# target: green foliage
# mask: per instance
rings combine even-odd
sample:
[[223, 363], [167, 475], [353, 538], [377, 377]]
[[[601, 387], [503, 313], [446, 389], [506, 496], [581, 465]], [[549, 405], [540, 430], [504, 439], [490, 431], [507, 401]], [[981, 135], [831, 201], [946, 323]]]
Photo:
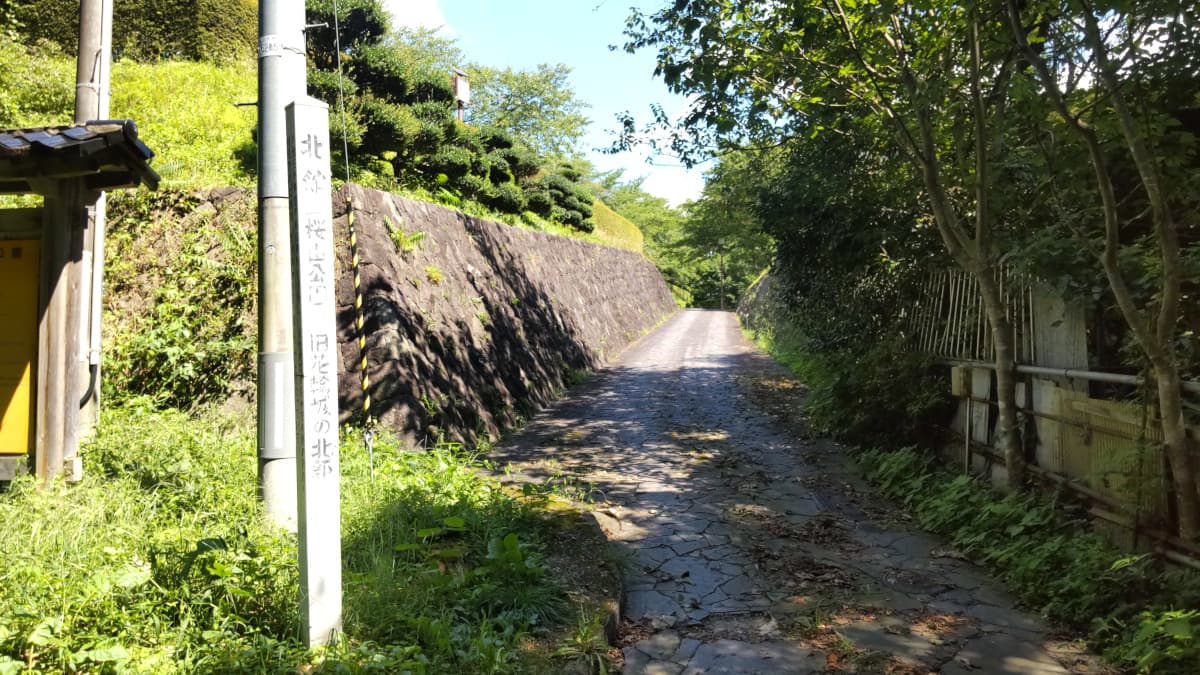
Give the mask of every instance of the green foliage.
[[[254, 109], [233, 104], [255, 100], [256, 80], [253, 70], [240, 67], [181, 61], [147, 64], [124, 61], [114, 64], [111, 116], [136, 120], [140, 136], [157, 154], [152, 166], [162, 175], [164, 185], [196, 187], [246, 185], [252, 181]], [[29, 127], [68, 124], [73, 120], [74, 92], [74, 59], [36, 49], [29, 50], [0, 36], [0, 127]]]
[[315, 655], [296, 639], [298, 625], [294, 539], [267, 525], [256, 497], [253, 419], [154, 410], [142, 399], [123, 407], [104, 410], [97, 439], [83, 450], [86, 479], [76, 486], [59, 483], [40, 491], [32, 478], [18, 478], [0, 498], [0, 514], [9, 525], [0, 534], [0, 672], [292, 673], [437, 672], [507, 673], [521, 671], [517, 645], [528, 632], [566, 619], [565, 595], [548, 580], [542, 560], [542, 522], [537, 514], [481, 475], [481, 464], [452, 445], [421, 452], [403, 452], [391, 435], [378, 436], [373, 468], [361, 448], [361, 434], [348, 430], [342, 442], [345, 632], [341, 642]]
[[1133, 633], [1121, 644], [1114, 646], [1111, 653], [1118, 657], [1120, 661], [1130, 663], [1140, 672], [1186, 672], [1179, 669], [1180, 664], [1190, 672], [1200, 664], [1200, 649], [1195, 645], [1200, 631], [1200, 611], [1192, 609], [1162, 611], [1147, 611], [1139, 613], [1132, 623]]
[[743, 326], [754, 341], [796, 373], [808, 387], [805, 403], [806, 421], [816, 429], [848, 443], [878, 445], [889, 447], [936, 438], [934, 430], [949, 412], [948, 384], [935, 368], [932, 358], [911, 353], [904, 342], [896, 338], [882, 339], [872, 342], [858, 341], [833, 348], [820, 344], [807, 334], [805, 317], [790, 309], [778, 278], [764, 275], [753, 287], [739, 308]]
[[172, 187], [203, 188], [253, 184], [256, 169], [253, 135], [256, 123], [254, 108], [235, 106], [257, 99], [255, 70], [242, 67], [177, 61], [154, 64], [120, 63], [114, 67], [112, 115], [137, 120], [140, 137], [158, 154], [153, 165], [163, 177], [164, 185]]
[[443, 272], [436, 266], [431, 265], [425, 267], [424, 270], [428, 281], [433, 284], [439, 284], [444, 280]]
[[669, 285], [678, 302], [684, 306], [691, 306], [693, 297], [692, 286], [694, 259], [686, 249], [680, 245], [685, 222], [684, 213], [670, 206], [665, 199], [651, 195], [642, 188], [643, 177], [621, 183], [619, 171], [597, 176], [597, 196], [619, 215], [636, 224], [643, 234], [643, 244], [646, 256], [654, 262]]
[[548, 189], [533, 189], [526, 192], [527, 203], [529, 210], [543, 217], [549, 217], [555, 204], [553, 198]]
[[594, 198], [568, 165], [560, 165], [555, 172], [545, 175], [531, 186], [528, 205], [530, 209], [539, 214], [583, 232], [590, 233], [596, 228], [592, 219], [592, 205]]
[[637, 225], [612, 209], [603, 202], [597, 199], [592, 204], [593, 219], [596, 226], [594, 232], [603, 241], [611, 245], [641, 253], [643, 252], [644, 235]]
[[25, 128], [69, 123], [73, 119], [74, 92], [70, 84], [74, 79], [74, 61], [47, 52], [44, 48], [27, 49], [16, 39], [0, 34], [0, 128]]
[[293, 563], [294, 546], [277, 535], [262, 520], [254, 491], [254, 437], [214, 418], [193, 419], [179, 412], [157, 413], [140, 405], [103, 412], [100, 437], [83, 451], [87, 478], [78, 486], [57, 485], [38, 491], [32, 478], [17, 480], [0, 499], [0, 511], [11, 524], [0, 534], [5, 583], [0, 586], [0, 668], [15, 661], [32, 666], [28, 672], [94, 671], [217, 672], [225, 647], [248, 646], [257, 635], [286, 635], [295, 624], [292, 594], [283, 590], [296, 583]]
[[507, 213], [519, 213], [525, 210], [527, 204], [524, 192], [514, 183], [508, 182], [493, 185], [494, 192], [484, 200], [485, 204], [499, 211]]
[[532, 71], [520, 71], [509, 68], [497, 69], [476, 65], [468, 69], [472, 88], [470, 119], [473, 123], [500, 128], [513, 137], [521, 139], [543, 158], [550, 159], [572, 155], [586, 131], [589, 121], [582, 113], [589, 106], [576, 96], [569, 83], [571, 68], [561, 63], [556, 65], [540, 64]]
[[[546, 626], [565, 617], [563, 596], [546, 578], [537, 540], [538, 524], [533, 514], [494, 484], [480, 479], [475, 462], [450, 445], [425, 453], [387, 453], [395, 446], [389, 440], [376, 455], [375, 482], [346, 483], [345, 527], [347, 580], [347, 634], [381, 644], [414, 642], [420, 644], [433, 672], [448, 668], [462, 672], [509, 672], [513, 667], [514, 647], [523, 632], [537, 626]], [[357, 452], [346, 473], [366, 470], [365, 458]], [[356, 434], [347, 439], [347, 447], [355, 447]]]
[[722, 308], [732, 307], [757, 274], [770, 263], [771, 242], [760, 223], [755, 220], [751, 210], [754, 205], [755, 189], [767, 180], [776, 161], [775, 152], [753, 153], [727, 153], [706, 175], [706, 185], [699, 200], [688, 205], [688, 218], [681, 237], [675, 243], [686, 252], [691, 272], [690, 289], [695, 305]]
[[23, 21], [19, 18], [16, 3], [12, 0], [0, 0], [0, 36], [11, 41], [17, 41], [20, 37], [21, 31], [24, 26]]
[[[390, 30], [379, 0], [352, 0], [337, 4], [345, 51], [339, 58], [331, 48], [333, 36], [327, 29], [315, 28], [308, 43], [309, 59], [320, 71], [309, 76], [311, 93], [336, 106], [338, 95], [335, 71], [340, 62], [346, 76], [347, 120], [331, 129], [336, 142], [344, 138], [349, 148], [352, 178], [377, 188], [432, 195], [436, 201], [491, 217], [523, 214], [526, 210], [584, 233], [592, 231], [590, 197], [570, 178], [552, 194], [535, 177], [545, 172], [536, 144], [548, 138], [556, 160], [582, 132], [584, 121], [575, 114], [580, 105], [567, 85], [565, 68], [543, 69], [536, 74], [488, 70], [519, 93], [523, 112], [496, 119], [475, 118], [470, 125], [457, 121], [449, 71], [465, 60], [455, 43], [428, 30]], [[333, 24], [333, 2], [314, 0], [307, 4], [309, 24]], [[472, 110], [500, 110], [498, 102], [489, 109], [486, 85], [473, 101]], [[504, 100], [504, 106], [512, 106], [516, 98]]]
[[933, 460], [911, 448], [894, 451], [867, 450], [855, 460], [886, 494], [904, 502], [924, 528], [948, 536], [957, 548], [994, 569], [1023, 601], [1056, 622], [1091, 632], [1091, 639], [1119, 666], [1143, 672], [1189, 674], [1200, 668], [1200, 646], [1194, 638], [1200, 627], [1200, 615], [1194, 608], [1200, 600], [1200, 576], [1191, 570], [1167, 569], [1146, 556], [1131, 556], [1118, 552], [1084, 522], [1066, 515], [1057, 503], [1035, 496], [1018, 494], [998, 495], [969, 476], [953, 475], [933, 469]]
[[493, 154], [504, 159], [508, 166], [514, 178], [521, 181], [525, 181], [535, 176], [541, 169], [536, 156], [530, 151], [518, 145], [507, 148], [497, 148]]
[[[113, 55], [115, 60], [152, 61], [162, 59], [204, 60], [218, 62], [245, 61], [252, 57], [257, 43], [257, 2], [253, 0], [115, 0], [113, 7]], [[79, 3], [66, 0], [33, 0], [11, 4], [10, 12], [19, 25], [18, 32], [30, 42], [44, 41], [54, 45], [63, 54], [73, 56], [77, 50], [79, 27]]]
[[385, 218], [384, 222], [389, 235], [399, 253], [406, 254], [417, 250], [428, 234], [421, 231], [416, 231], [411, 234], [406, 234], [402, 228]]
[[791, 365], [811, 388], [805, 410], [815, 427], [853, 443], [895, 446], [927, 440], [947, 413], [948, 384], [937, 375], [930, 359], [911, 353], [903, 310], [911, 305], [927, 267], [946, 264], [935, 253], [940, 244], [930, 228], [922, 226], [914, 200], [915, 186], [904, 164], [865, 138], [853, 134], [855, 123], [847, 123], [844, 134], [827, 134], [745, 164], [745, 168], [772, 166], [771, 170], [721, 171], [711, 189], [717, 204], [742, 204], [741, 216], [772, 236], [777, 254], [771, 275], [761, 280], [739, 309], [744, 325], [772, 353]]
[[[781, 146], [794, 156], [821, 149], [775, 187], [775, 215], [762, 223], [781, 243], [780, 262], [824, 275], [826, 262], [787, 241], [792, 214], [815, 221], [839, 214], [835, 223], [818, 233], [872, 254], [881, 243], [896, 261], [893, 243], [875, 237], [884, 221], [909, 221], [908, 232], [941, 232], [948, 256], [972, 274], [1004, 261], [1093, 304], [1106, 328], [1128, 335], [1108, 291], [1108, 275], [1096, 264], [1103, 249], [1105, 216], [1099, 206], [1096, 176], [1080, 129], [1089, 129], [1111, 176], [1100, 179], [1115, 191], [1119, 268], [1133, 301], [1145, 316], [1127, 320], [1133, 327], [1151, 323], [1172, 282], [1165, 273], [1176, 237], [1181, 247], [1176, 277], [1188, 280], [1199, 257], [1191, 237], [1167, 233], [1180, 228], [1162, 218], [1169, 212], [1180, 224], [1196, 211], [1197, 126], [1192, 115], [1200, 88], [1192, 74], [1200, 52], [1200, 11], [1157, 1], [1100, 6], [1054, 1], [987, 6], [947, 2], [908, 4], [798, 2], [767, 4], [732, 0], [725, 2], [674, 3], [651, 13], [634, 10], [627, 26], [627, 49], [654, 48], [658, 58], [657, 73], [672, 90], [695, 98], [686, 116], [672, 122], [658, 110], [646, 136], [629, 120], [621, 146], [642, 141], [694, 161], [738, 147]], [[1158, 338], [1189, 355], [1200, 352], [1194, 330]], [[1148, 359], [1140, 354], [1132, 364], [1105, 346], [1094, 355], [1111, 367], [1142, 367]], [[1180, 305], [1186, 322], [1164, 316], [1159, 326], [1194, 325], [1194, 302]], [[1099, 16], [1105, 50], [1088, 43], [1086, 25]], [[1047, 83], [1063, 88], [1068, 118], [1049, 101]], [[1029, 33], [1036, 46], [1029, 54], [1020, 54], [1015, 33]], [[850, 218], [863, 191], [868, 192], [863, 220]], [[1160, 182], [1167, 197], [1154, 207], [1150, 194]], [[1118, 92], [1130, 102], [1125, 113], [1118, 112]], [[1131, 157], [1139, 144], [1145, 150], [1142, 161]], [[1031, 64], [1044, 59], [1045, 73]], [[1106, 70], [1115, 84], [1104, 84]]]
[[467, 149], [460, 147], [448, 147], [442, 149], [433, 157], [429, 161], [428, 167], [430, 171], [447, 176], [451, 180], [460, 179], [471, 172], [476, 156]]
[[[110, 303], [105, 309], [104, 400], [116, 403], [134, 397], [151, 396], [164, 405], [183, 408], [227, 398], [232, 391], [253, 381], [255, 345], [255, 303], [257, 284], [257, 248], [253, 233], [253, 201], [243, 199], [239, 208], [218, 212], [211, 207], [197, 210], [199, 199], [191, 194], [164, 191], [154, 194], [141, 193], [114, 196], [110, 212], [107, 279]], [[113, 298], [121, 298], [121, 305], [111, 304]]]

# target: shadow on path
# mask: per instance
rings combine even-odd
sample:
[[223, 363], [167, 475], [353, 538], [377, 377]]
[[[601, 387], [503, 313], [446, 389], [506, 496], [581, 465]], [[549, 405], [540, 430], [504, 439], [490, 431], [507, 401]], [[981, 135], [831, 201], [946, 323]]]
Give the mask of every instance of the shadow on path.
[[492, 459], [511, 466], [513, 482], [568, 478], [590, 485], [597, 519], [628, 565], [624, 577], [624, 672], [650, 674], [864, 672], [893, 673], [1064, 673], [1080, 654], [1047, 638], [1041, 621], [1014, 608], [1014, 600], [981, 571], [937, 539], [915, 530], [847, 470], [840, 448], [830, 441], [790, 433], [759, 406], [765, 390], [800, 401], [803, 387], [743, 338], [731, 313], [686, 310], [627, 351], [617, 363], [574, 390], [497, 449]]

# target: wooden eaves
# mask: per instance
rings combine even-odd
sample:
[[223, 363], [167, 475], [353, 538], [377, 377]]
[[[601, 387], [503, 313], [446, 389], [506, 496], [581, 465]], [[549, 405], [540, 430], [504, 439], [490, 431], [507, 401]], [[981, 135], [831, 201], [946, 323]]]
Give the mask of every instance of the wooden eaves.
[[155, 154], [138, 138], [136, 126], [132, 120], [98, 120], [79, 125], [7, 130], [0, 130], [0, 194], [41, 193], [41, 182], [82, 177], [85, 189], [97, 191], [133, 187], [144, 184], [151, 189], [157, 189], [160, 177], [147, 163]]

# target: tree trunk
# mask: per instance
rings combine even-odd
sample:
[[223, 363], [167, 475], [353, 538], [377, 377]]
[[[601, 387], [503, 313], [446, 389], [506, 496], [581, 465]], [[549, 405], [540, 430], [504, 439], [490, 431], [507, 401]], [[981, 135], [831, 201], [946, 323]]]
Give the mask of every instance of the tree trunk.
[[[993, 340], [997, 378], [998, 419], [996, 440], [1004, 457], [1010, 487], [1019, 488], [1024, 486], [1025, 468], [1023, 449], [1019, 441], [1016, 413], [1014, 352], [1012, 343], [1013, 333], [1001, 295], [994, 265], [990, 261], [995, 258], [990, 248], [990, 222], [982, 211], [977, 221], [977, 236], [973, 241], [966, 237], [940, 178], [933, 135], [927, 112], [917, 111], [917, 121], [923, 147], [915, 149], [924, 159], [919, 165], [927, 190], [936, 226], [948, 251], [959, 267], [977, 280]], [[986, 205], [986, 184], [981, 184], [979, 203]]]
[[1015, 0], [1009, 0], [1007, 7], [1010, 25], [1017, 45], [1025, 54], [1058, 112], [1085, 143], [1095, 175], [1105, 222], [1105, 245], [1100, 260], [1117, 304], [1137, 343], [1152, 364], [1156, 380], [1164, 442], [1175, 489], [1181, 539], [1194, 540], [1200, 536], [1200, 499], [1181, 400], [1180, 375], [1173, 345], [1179, 314], [1180, 291], [1183, 275], [1176, 224], [1162, 185], [1155, 156], [1135, 121], [1117, 76], [1117, 67], [1109, 61], [1108, 48], [1091, 7], [1083, 7], [1084, 33], [1097, 61], [1097, 75], [1110, 96], [1122, 132], [1138, 170], [1138, 176], [1150, 202], [1155, 234], [1160, 249], [1161, 285], [1157, 317], [1152, 318], [1152, 310], [1139, 308], [1119, 266], [1121, 224], [1118, 204], [1111, 176], [1099, 137], [1095, 130], [1070, 108], [1054, 74], [1038, 52], [1031, 46], [1021, 19], [1021, 10]]
[[1179, 372], [1170, 362], [1156, 363], [1153, 366], [1158, 394], [1160, 416], [1165, 448], [1171, 471], [1179, 520], [1178, 527], [1180, 537], [1187, 541], [1195, 541], [1200, 534], [1200, 496], [1197, 492], [1196, 469], [1191, 452], [1191, 440], [1188, 436], [1186, 422], [1183, 411]]
[[1013, 345], [1013, 332], [1000, 291], [995, 269], [990, 267], [973, 274], [978, 279], [994, 347], [997, 384], [998, 417], [995, 438], [1005, 462], [1008, 488], [1020, 490], [1025, 484], [1026, 465], [1023, 446], [1020, 442], [1017, 417], [1015, 355]]
[[719, 285], [720, 283], [720, 308], [723, 312], [726, 307], [726, 284], [724, 260], [724, 256], [720, 253], [718, 253]]

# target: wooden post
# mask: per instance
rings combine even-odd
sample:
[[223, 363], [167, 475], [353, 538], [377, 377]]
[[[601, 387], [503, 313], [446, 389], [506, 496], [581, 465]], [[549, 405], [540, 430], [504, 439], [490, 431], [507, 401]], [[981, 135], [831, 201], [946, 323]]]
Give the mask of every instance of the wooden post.
[[79, 179], [57, 181], [44, 189], [45, 200], [39, 296], [39, 321], [37, 393], [36, 474], [45, 483], [72, 466], [78, 457], [79, 431], [79, 402], [82, 392], [82, 372], [78, 349], [81, 328], [83, 324], [80, 284], [84, 228], [87, 222], [87, 205], [92, 196]]
[[293, 295], [296, 410], [297, 490], [301, 608], [305, 637], [310, 647], [327, 643], [341, 627], [342, 606], [338, 426], [337, 343], [335, 312], [332, 217], [328, 121], [328, 107], [322, 102], [308, 97], [287, 106]]

